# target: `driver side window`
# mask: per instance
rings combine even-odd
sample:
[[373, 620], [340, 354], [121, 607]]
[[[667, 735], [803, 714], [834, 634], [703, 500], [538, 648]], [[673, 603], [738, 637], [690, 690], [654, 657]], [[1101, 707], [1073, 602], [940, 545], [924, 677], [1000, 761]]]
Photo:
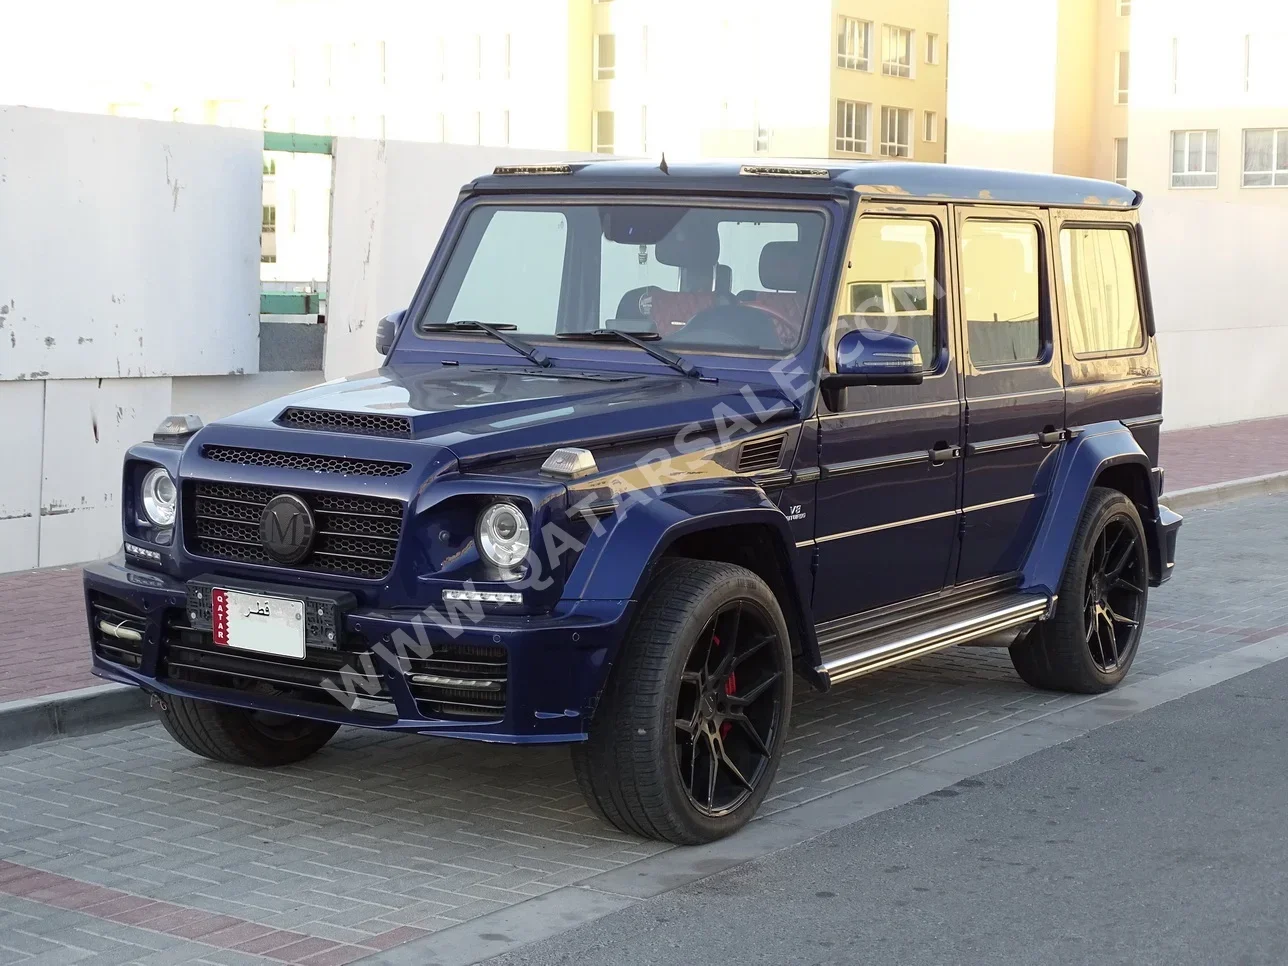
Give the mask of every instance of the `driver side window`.
[[836, 338], [857, 327], [896, 333], [913, 339], [919, 344], [926, 371], [938, 369], [943, 345], [938, 307], [941, 296], [937, 283], [937, 225], [929, 219], [871, 217], [859, 218], [853, 230], [837, 320]]

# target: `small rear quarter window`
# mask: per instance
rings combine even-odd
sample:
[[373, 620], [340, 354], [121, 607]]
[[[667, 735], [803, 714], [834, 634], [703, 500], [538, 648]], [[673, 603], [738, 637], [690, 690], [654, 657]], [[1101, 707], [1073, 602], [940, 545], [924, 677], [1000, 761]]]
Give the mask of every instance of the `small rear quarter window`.
[[1075, 355], [1130, 351], [1143, 347], [1144, 339], [1130, 236], [1128, 230], [1115, 228], [1067, 227], [1060, 231], [1061, 259], [1070, 337]]

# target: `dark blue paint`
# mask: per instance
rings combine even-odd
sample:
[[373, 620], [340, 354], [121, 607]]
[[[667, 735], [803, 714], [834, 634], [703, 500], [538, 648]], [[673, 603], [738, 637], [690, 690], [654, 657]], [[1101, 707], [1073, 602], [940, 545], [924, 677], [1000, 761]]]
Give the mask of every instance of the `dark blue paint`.
[[[829, 214], [824, 260], [807, 319], [811, 336], [788, 358], [693, 355], [708, 381], [684, 378], [633, 347], [564, 342], [550, 348], [556, 368], [537, 372], [502, 344], [475, 334], [426, 338], [401, 330], [383, 369], [291, 395], [218, 422], [181, 444], [143, 443], [129, 450], [124, 468], [123, 526], [128, 541], [163, 553], [159, 566], [116, 558], [86, 568], [85, 588], [127, 599], [147, 615], [142, 666], [137, 672], [94, 657], [94, 673], [162, 694], [185, 694], [263, 710], [287, 710], [277, 699], [177, 683], [163, 674], [162, 613], [184, 605], [184, 582], [204, 573], [353, 594], [358, 601], [345, 630], [375, 647], [399, 630], [412, 634], [417, 613], [469, 578], [479, 590], [504, 587], [472, 548], [472, 521], [481, 503], [500, 495], [531, 511], [534, 534], [549, 521], [585, 544], [552, 566], [538, 540], [534, 551], [551, 581], [530, 593], [521, 612], [490, 612], [480, 624], [422, 630], [431, 644], [504, 646], [511, 662], [508, 701], [502, 721], [447, 721], [422, 717], [398, 668], [374, 657], [399, 712], [393, 720], [319, 707], [293, 713], [373, 727], [481, 740], [519, 743], [581, 740], [655, 563], [675, 542], [752, 526], [770, 550], [763, 564], [780, 577], [784, 605], [807, 673], [819, 660], [814, 625], [926, 595], [972, 578], [1019, 571], [1025, 588], [1057, 588], [1087, 493], [1105, 473], [1139, 473], [1142, 516], [1149, 532], [1152, 582], [1167, 578], [1180, 518], [1158, 504], [1152, 485], [1158, 427], [1127, 428], [1120, 422], [1161, 412], [1161, 384], [1152, 340], [1133, 358], [1079, 360], [1060, 350], [1063, 334], [1052, 330], [1046, 356], [1035, 366], [983, 371], [972, 369], [957, 320], [937, 319], [943, 347], [920, 385], [866, 385], [819, 392], [832, 298], [844, 266], [857, 193], [894, 202], [909, 198], [1005, 201], [1131, 208], [1135, 194], [1098, 182], [910, 164], [847, 165], [828, 160], [828, 178], [744, 177], [730, 162], [672, 166], [667, 176], [641, 162], [581, 165], [569, 176], [494, 176], [477, 180], [455, 213], [405, 317], [419, 317], [469, 205], [496, 191], [529, 200], [547, 193], [619, 191], [806, 199]], [[182, 486], [196, 480], [391, 498], [406, 504], [402, 537], [389, 578], [380, 581], [205, 559], [188, 554], [181, 521], [169, 534], [145, 524], [134, 501], [141, 475], [154, 464], [166, 467]], [[408, 472], [392, 477], [343, 476], [211, 461], [202, 452], [210, 444], [407, 463]], [[274, 421], [287, 406], [404, 415], [412, 421], [411, 441], [285, 428]], [[740, 440], [720, 436], [714, 414], [757, 425], [756, 436], [785, 435], [780, 469], [755, 476], [736, 472]], [[568, 484], [539, 475], [540, 462], [560, 444], [592, 447], [600, 473]], [[630, 511], [594, 527], [571, 511], [581, 501], [631, 503]], [[997, 442], [1036, 433], [1049, 426], [1074, 431], [1069, 442], [998, 447]], [[682, 458], [660, 479], [638, 465], [665, 453], [680, 432]], [[952, 208], [943, 203], [921, 208], [947, 238]]]

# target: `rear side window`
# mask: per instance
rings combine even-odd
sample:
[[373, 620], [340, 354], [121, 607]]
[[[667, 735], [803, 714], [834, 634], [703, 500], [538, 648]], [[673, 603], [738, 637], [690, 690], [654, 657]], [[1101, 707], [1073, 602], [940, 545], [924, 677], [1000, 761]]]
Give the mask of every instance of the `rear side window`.
[[1061, 260], [1071, 343], [1075, 355], [1140, 349], [1144, 343], [1130, 235], [1126, 229], [1092, 228], [1063, 228], [1060, 233]]
[[964, 223], [961, 244], [962, 281], [970, 356], [976, 367], [1040, 361], [1042, 354], [1042, 338], [1040, 328], [1040, 240], [1037, 226], [1028, 222], [1010, 222], [970, 219]]

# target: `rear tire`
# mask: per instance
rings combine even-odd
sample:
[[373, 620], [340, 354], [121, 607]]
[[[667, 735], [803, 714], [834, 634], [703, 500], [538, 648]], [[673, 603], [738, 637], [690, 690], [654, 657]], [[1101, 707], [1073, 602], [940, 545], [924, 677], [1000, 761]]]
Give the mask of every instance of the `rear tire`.
[[338, 730], [338, 725], [249, 710], [167, 695], [160, 702], [158, 709], [161, 722], [174, 740], [189, 751], [215, 761], [244, 766], [275, 767], [295, 763], [308, 757], [323, 747]]
[[1145, 617], [1148, 588], [1148, 565], [1145, 535], [1134, 501], [1118, 490], [1094, 487], [1075, 535], [1053, 618], [1039, 624], [1009, 650], [1014, 667], [1024, 681], [1036, 688], [1092, 694], [1111, 690], [1124, 679], [1137, 652]]
[[678, 558], [654, 577], [602, 697], [587, 740], [571, 750], [576, 778], [593, 812], [624, 832], [678, 844], [697, 844], [725, 837], [747, 824], [767, 793], [781, 759], [792, 699], [792, 664], [788, 630], [776, 598], [764, 581], [748, 569], [727, 563]]

